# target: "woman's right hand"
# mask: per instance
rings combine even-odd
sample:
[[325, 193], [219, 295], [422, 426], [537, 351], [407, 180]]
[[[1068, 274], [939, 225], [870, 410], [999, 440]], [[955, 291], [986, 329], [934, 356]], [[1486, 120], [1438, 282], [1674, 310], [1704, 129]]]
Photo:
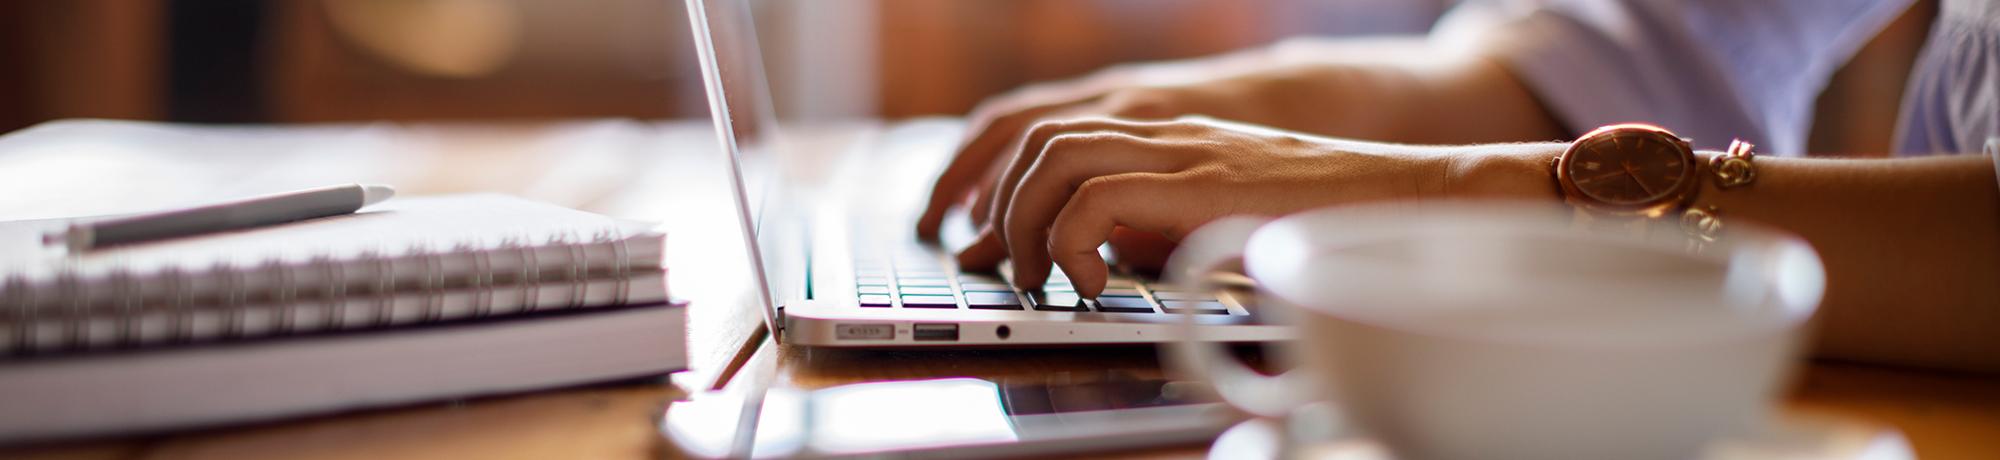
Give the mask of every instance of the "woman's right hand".
[[[1004, 210], [994, 208], [1011, 197], [1002, 176], [1018, 156], [1040, 154], [1022, 149], [1029, 128], [1045, 121], [1090, 117], [1129, 120], [1165, 120], [1194, 115], [1332, 137], [1414, 144], [1460, 144], [1554, 140], [1568, 136], [1520, 81], [1496, 61], [1475, 50], [1446, 49], [1420, 38], [1408, 39], [1293, 41], [1266, 48], [1195, 60], [1118, 66], [1076, 80], [1032, 85], [986, 101], [971, 113], [968, 136], [935, 183], [927, 206], [917, 224], [918, 237], [934, 241], [947, 211], [966, 204], [974, 225], [986, 233]], [[1155, 253], [1172, 243], [1121, 228], [1114, 232], [1112, 248], [1122, 256], [1133, 247]]]
[[919, 238], [934, 240], [947, 210], [966, 203], [976, 226], [987, 222], [998, 176], [1020, 147], [1027, 129], [1044, 120], [1094, 116], [1139, 120], [1158, 120], [1193, 114], [1229, 118], [1237, 112], [1229, 103], [1208, 96], [1217, 92], [1200, 84], [1160, 84], [1161, 79], [1193, 71], [1194, 62], [1114, 67], [1079, 79], [1030, 85], [982, 102], [969, 116], [969, 134], [935, 183], [926, 209], [917, 225]]

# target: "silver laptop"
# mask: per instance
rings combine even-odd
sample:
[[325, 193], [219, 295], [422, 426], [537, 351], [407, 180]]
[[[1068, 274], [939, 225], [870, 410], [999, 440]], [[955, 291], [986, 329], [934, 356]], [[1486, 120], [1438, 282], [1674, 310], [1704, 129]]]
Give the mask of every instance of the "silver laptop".
[[962, 212], [947, 222], [943, 244], [919, 243], [911, 230], [933, 176], [960, 136], [958, 122], [910, 122], [872, 130], [848, 152], [801, 151], [797, 147], [827, 145], [800, 139], [823, 131], [797, 123], [780, 124], [772, 103], [758, 41], [754, 6], [747, 0], [686, 0], [713, 120], [720, 143], [731, 157], [734, 198], [746, 235], [767, 326], [780, 343], [829, 347], [966, 347], [1152, 343], [1172, 340], [1179, 330], [1180, 311], [1194, 312], [1204, 339], [1239, 342], [1289, 340], [1291, 329], [1262, 323], [1232, 296], [1175, 290], [1115, 271], [1106, 291], [1098, 299], [1080, 299], [1057, 270], [1043, 291], [1025, 292], [1011, 287], [1005, 266], [997, 273], [963, 273], [955, 266], [949, 249], [968, 242], [973, 230]]

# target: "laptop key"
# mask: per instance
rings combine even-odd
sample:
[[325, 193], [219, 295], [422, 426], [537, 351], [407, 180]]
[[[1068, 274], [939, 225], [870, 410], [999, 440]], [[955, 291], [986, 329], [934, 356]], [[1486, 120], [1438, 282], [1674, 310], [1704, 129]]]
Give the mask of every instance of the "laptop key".
[[889, 285], [887, 277], [856, 277], [856, 285]]
[[1011, 292], [998, 293], [994, 292], [968, 292], [964, 294], [967, 306], [974, 309], [993, 309], [1020, 310], [1024, 308], [1019, 299]]
[[1211, 314], [1229, 314], [1228, 307], [1224, 304], [1218, 301], [1165, 300], [1161, 302], [1163, 308], [1170, 312], [1177, 313], [1187, 309], [1193, 309], [1196, 313]]
[[1142, 295], [1139, 290], [1126, 288], [1107, 288], [1099, 295], [1104, 296], [1135, 297], [1139, 297]]
[[1104, 312], [1129, 313], [1155, 313], [1151, 303], [1142, 297], [1132, 296], [1100, 296], [1098, 300], [1098, 310]]
[[949, 280], [942, 278], [927, 278], [905, 277], [898, 279], [898, 285], [905, 287], [949, 287]]
[[857, 287], [857, 293], [866, 295], [869, 294], [875, 294], [886, 295], [891, 293], [887, 286], [873, 285], [866, 285]]
[[948, 287], [902, 287], [900, 290], [901, 293], [907, 295], [933, 295], [952, 296], [952, 290]]
[[1129, 289], [1136, 288], [1138, 284], [1134, 281], [1129, 279], [1111, 279], [1106, 282], [1106, 288], [1114, 288]]
[[954, 296], [948, 295], [901, 295], [904, 308], [943, 308], [948, 309], [957, 308], [957, 302]]
[[1034, 306], [1034, 310], [1047, 311], [1062, 311], [1081, 312], [1089, 310], [1088, 306], [1073, 292], [1058, 292], [1036, 291], [1029, 293], [1029, 297]]
[[1203, 301], [1219, 301], [1215, 297], [1208, 295], [1176, 290], [1166, 290], [1154, 289], [1154, 297], [1161, 300], [1180, 300]]
[[888, 307], [892, 306], [893, 300], [889, 295], [859, 295], [859, 302], [861, 307]]

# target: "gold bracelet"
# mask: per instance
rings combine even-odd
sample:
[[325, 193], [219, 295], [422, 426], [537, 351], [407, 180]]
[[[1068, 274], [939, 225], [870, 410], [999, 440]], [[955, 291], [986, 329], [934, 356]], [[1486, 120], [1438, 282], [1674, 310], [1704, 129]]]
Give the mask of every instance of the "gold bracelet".
[[1715, 177], [1717, 187], [1724, 190], [1751, 184], [1756, 179], [1756, 171], [1752, 162], [1754, 158], [1754, 145], [1740, 140], [1733, 140], [1724, 154], [1711, 158], [1709, 162], [1710, 170]]
[[1681, 215], [1680, 224], [1681, 229], [1688, 235], [1688, 250], [1692, 252], [1699, 252], [1718, 239], [1723, 227], [1722, 223], [1717, 214], [1718, 209], [1712, 205], [1705, 209], [1698, 207], [1692, 207], [1688, 209]]
[[[1754, 155], [1754, 144], [1734, 139], [1725, 153], [1711, 158], [1708, 165], [1718, 190], [1726, 190], [1751, 184], [1756, 180], [1756, 169], [1753, 163]], [[1681, 229], [1689, 235], [1688, 247], [1690, 251], [1699, 252], [1718, 239], [1724, 227], [1719, 215], [1719, 209], [1712, 205], [1707, 207], [1691, 206], [1682, 213], [1680, 221]]]

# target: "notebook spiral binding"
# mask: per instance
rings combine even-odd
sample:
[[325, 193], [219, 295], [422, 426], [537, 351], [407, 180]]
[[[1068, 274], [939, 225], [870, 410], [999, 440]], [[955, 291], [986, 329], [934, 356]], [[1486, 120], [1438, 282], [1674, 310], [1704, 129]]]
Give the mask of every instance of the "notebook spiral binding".
[[[61, 302], [53, 308], [45, 304], [46, 292], [24, 274], [10, 274], [0, 279], [0, 358], [99, 349], [194, 343], [402, 325], [394, 315], [398, 297], [418, 294], [419, 315], [407, 325], [534, 312], [545, 290], [565, 290], [559, 309], [587, 308], [590, 282], [616, 280], [615, 304], [626, 304], [634, 270], [628, 238], [614, 230], [604, 230], [585, 238], [573, 232], [553, 236], [538, 245], [519, 237], [507, 237], [488, 247], [460, 241], [444, 251], [428, 244], [414, 245], [395, 255], [370, 250], [346, 259], [318, 253], [298, 263], [269, 258], [247, 266], [228, 261], [218, 262], [196, 274], [180, 267], [165, 267], [150, 275], [163, 288], [150, 300], [141, 280], [146, 277], [123, 266], [107, 271], [99, 283], [91, 283], [79, 272], [67, 268], [53, 275], [53, 292]], [[453, 289], [453, 274], [447, 258], [468, 257], [470, 267], [456, 275], [465, 282], [456, 288], [471, 294], [471, 306], [464, 314], [448, 318], [446, 294]], [[511, 283], [520, 295], [519, 311], [496, 311], [496, 291]], [[266, 302], [252, 302], [249, 277], [259, 273], [272, 279]], [[396, 274], [405, 263], [421, 268], [413, 290], [403, 291]], [[590, 252], [607, 248], [613, 257], [607, 273], [593, 274]], [[349, 288], [349, 271], [362, 266], [373, 272], [361, 291]], [[565, 272], [545, 272], [542, 268], [545, 250], [562, 254]], [[198, 279], [213, 279], [217, 284], [214, 299], [196, 299]], [[496, 273], [494, 259], [503, 256], [518, 261], [519, 267], [508, 274]], [[352, 318], [356, 308], [366, 309], [368, 318]], [[328, 280], [317, 284], [301, 284], [301, 279]], [[91, 297], [86, 289], [109, 296]]]

